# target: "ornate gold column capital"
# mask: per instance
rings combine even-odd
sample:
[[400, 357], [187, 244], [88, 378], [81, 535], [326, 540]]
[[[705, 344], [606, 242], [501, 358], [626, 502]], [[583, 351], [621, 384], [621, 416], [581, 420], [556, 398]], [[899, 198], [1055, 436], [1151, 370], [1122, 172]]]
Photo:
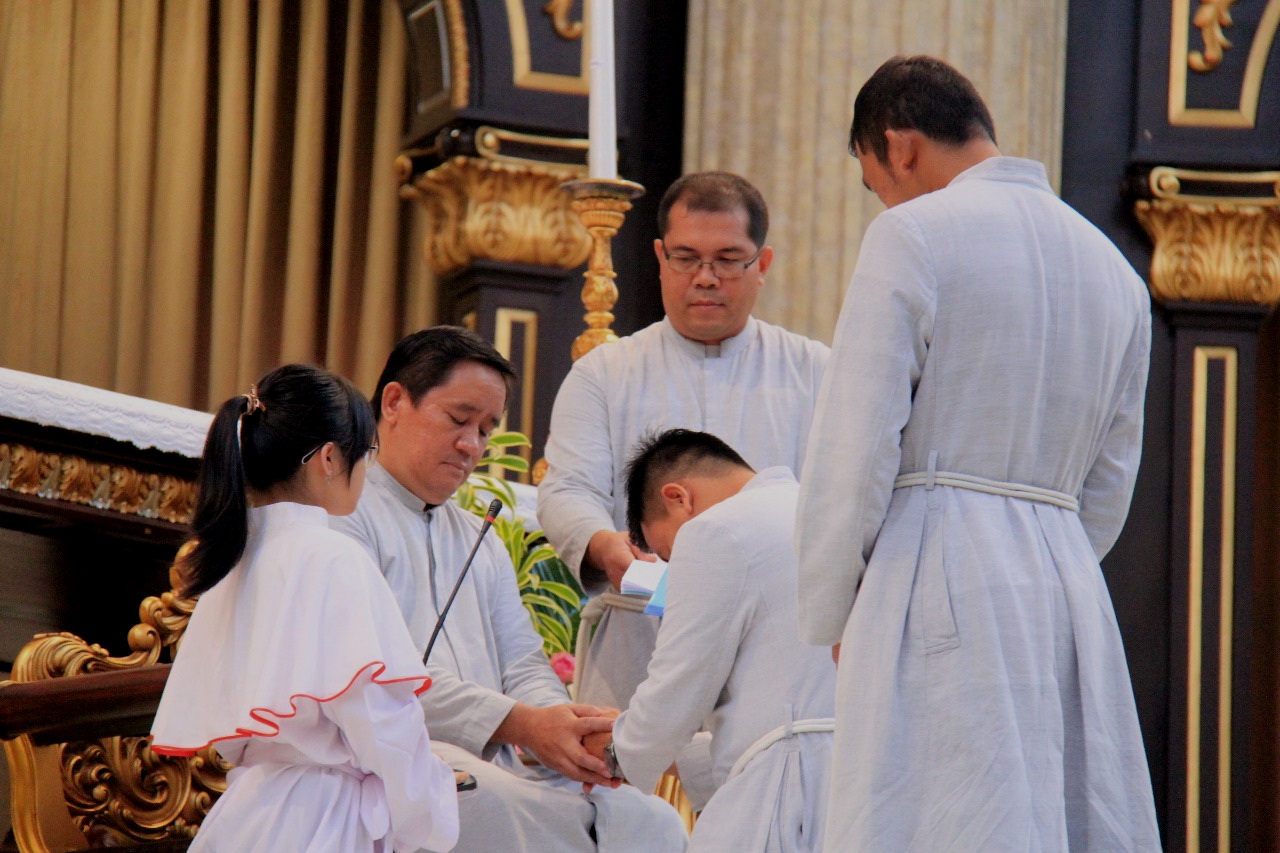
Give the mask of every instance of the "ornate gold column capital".
[[1163, 301], [1225, 302], [1271, 305], [1280, 303], [1280, 172], [1237, 174], [1193, 171], [1159, 167], [1148, 176], [1152, 198], [1135, 202], [1135, 215], [1154, 242], [1150, 281], [1152, 295]]
[[426, 261], [436, 275], [443, 275], [465, 267], [476, 258], [570, 269], [584, 263], [591, 250], [591, 238], [559, 186], [576, 175], [574, 167], [501, 162], [459, 155], [420, 175], [402, 187], [401, 196], [418, 200], [429, 213], [429, 230], [424, 251]]

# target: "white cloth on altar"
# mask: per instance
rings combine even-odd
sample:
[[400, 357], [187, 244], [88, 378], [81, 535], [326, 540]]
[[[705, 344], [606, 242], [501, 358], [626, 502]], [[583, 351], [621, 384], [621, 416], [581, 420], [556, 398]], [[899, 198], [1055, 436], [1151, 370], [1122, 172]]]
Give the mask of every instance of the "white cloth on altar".
[[[1121, 639], [1099, 560], [1115, 542], [1126, 515], [1138, 466], [1150, 337], [1150, 308], [1143, 282], [1104, 235], [1054, 196], [1038, 163], [1000, 156], [970, 168], [945, 188], [885, 211], [869, 227], [838, 324], [832, 364], [822, 388], [802, 480], [798, 530], [801, 635], [812, 644], [842, 644], [837, 690], [836, 758], [826, 835], [828, 851], [1035, 851], [1160, 849], [1151, 786]], [[1080, 510], [927, 482], [931, 469], [1048, 489], [1079, 498]], [[925, 484], [893, 490], [896, 475], [925, 472]]]
[[153, 724], [153, 752], [186, 756], [212, 743], [235, 768], [228, 776], [230, 784], [203, 823], [191, 850], [449, 850], [459, 833], [454, 778], [447, 765], [432, 754], [417, 694], [431, 683], [385, 583], [362, 549], [330, 528], [323, 508], [280, 502], [249, 511], [249, 537], [240, 563], [220, 582], [201, 596], [184, 635]]
[[[679, 335], [667, 318], [617, 342], [595, 348], [576, 362], [556, 395], [546, 453], [548, 472], [539, 488], [538, 518], [560, 556], [578, 576], [589, 539], [600, 530], [626, 530], [625, 467], [639, 439], [648, 431], [682, 427], [712, 433], [728, 443], [756, 470], [781, 465], [798, 474], [803, 461], [812, 413], [829, 352], [825, 345], [751, 317], [741, 333], [712, 348]], [[577, 696], [581, 701], [624, 708], [644, 674], [657, 630], [656, 617], [612, 610], [606, 612], [592, 640], [589, 671], [581, 672]], [[603, 580], [586, 578], [583, 586], [591, 593], [603, 591]]]
[[[512, 562], [499, 538], [491, 533], [481, 544], [432, 651], [428, 668], [434, 684], [421, 699], [432, 733], [432, 748], [454, 768], [471, 772], [479, 780], [477, 791], [460, 793], [461, 833], [456, 851], [530, 850], [583, 851], [683, 851], [687, 838], [678, 814], [663, 801], [633, 788], [597, 789], [583, 796], [580, 785], [542, 766], [526, 767], [512, 746], [494, 743], [490, 739], [517, 701], [541, 707], [569, 702], [565, 688], [552, 669], [519, 594]], [[368, 469], [365, 490], [354, 514], [332, 520], [332, 525], [361, 543], [384, 573], [417, 649], [422, 652], [480, 530], [481, 519], [449, 502], [426, 512], [423, 503], [376, 463]], [[589, 836], [594, 826], [599, 845]]]
[[[643, 788], [652, 787], [679, 754], [680, 777], [696, 809], [708, 799], [691, 836], [690, 850], [798, 853], [819, 850], [827, 797], [832, 739], [830, 732], [799, 734], [775, 743], [754, 757], [737, 777], [728, 778], [737, 759], [773, 728], [805, 718], [830, 718], [834, 713], [836, 668], [828, 651], [801, 643], [797, 633], [797, 572], [792, 543], [798, 487], [791, 472], [781, 467], [761, 471], [739, 492], [686, 523], [676, 536], [668, 573], [668, 602], [646, 678], [615, 725], [613, 742], [625, 778]], [[692, 738], [703, 725], [711, 738]]]
[[63, 380], [0, 368], [0, 416], [128, 442], [144, 449], [153, 448], [198, 459], [201, 455], [212, 418], [210, 414]]

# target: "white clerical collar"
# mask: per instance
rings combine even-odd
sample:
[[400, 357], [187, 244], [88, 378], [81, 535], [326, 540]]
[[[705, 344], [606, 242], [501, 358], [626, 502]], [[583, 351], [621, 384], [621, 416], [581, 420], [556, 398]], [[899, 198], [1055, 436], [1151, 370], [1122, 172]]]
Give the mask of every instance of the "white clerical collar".
[[757, 472], [755, 476], [744, 485], [742, 491], [747, 491], [768, 486], [791, 483], [797, 483], [794, 473], [785, 466], [773, 466]]
[[383, 489], [397, 501], [416, 514], [423, 514], [426, 510], [423, 500], [415, 495], [379, 464], [375, 462], [367, 467], [366, 478], [366, 488], [371, 484]]
[[759, 336], [758, 320], [749, 316], [746, 325], [740, 333], [717, 344], [706, 344], [686, 338], [677, 331], [666, 316], [661, 322], [664, 339], [696, 359], [719, 358], [733, 358], [745, 351]]
[[952, 179], [949, 186], [966, 180], [979, 179], [1028, 184], [1037, 188], [1052, 192], [1043, 163], [1033, 160], [1007, 156], [996, 156], [985, 159], [965, 170]]

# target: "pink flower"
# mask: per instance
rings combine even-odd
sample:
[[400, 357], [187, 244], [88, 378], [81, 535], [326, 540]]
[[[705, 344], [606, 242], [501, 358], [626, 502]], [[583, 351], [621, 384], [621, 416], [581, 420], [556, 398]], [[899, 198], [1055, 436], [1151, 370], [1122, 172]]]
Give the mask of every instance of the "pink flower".
[[550, 655], [550, 663], [553, 669], [562, 682], [566, 684], [572, 683], [574, 679], [576, 664], [575, 658], [572, 654], [565, 652], [557, 652]]

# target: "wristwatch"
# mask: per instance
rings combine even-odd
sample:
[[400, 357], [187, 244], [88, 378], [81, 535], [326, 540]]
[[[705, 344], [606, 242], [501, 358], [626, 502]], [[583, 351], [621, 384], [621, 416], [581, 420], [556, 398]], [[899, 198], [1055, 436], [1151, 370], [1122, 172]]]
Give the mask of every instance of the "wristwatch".
[[622, 779], [623, 776], [616, 757], [615, 747], [615, 743], [611, 740], [603, 749], [604, 762], [606, 766], [606, 772], [610, 777]]

